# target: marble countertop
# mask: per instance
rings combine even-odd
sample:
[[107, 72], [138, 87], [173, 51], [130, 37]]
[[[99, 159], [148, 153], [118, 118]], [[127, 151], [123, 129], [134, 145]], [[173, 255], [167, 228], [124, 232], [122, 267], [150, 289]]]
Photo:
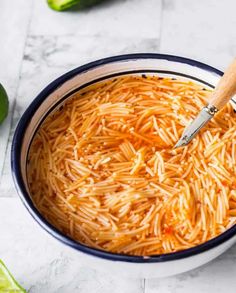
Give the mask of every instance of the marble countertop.
[[10, 169], [10, 151], [12, 138], [16, 124], [27, 106], [41, 89], [51, 81], [63, 73], [84, 63], [103, 57], [125, 53], [144, 52], [159, 52], [179, 55], [194, 58], [223, 70], [236, 54], [236, 0], [201, 0], [197, 1], [185, 0], [112, 0], [82, 12], [77, 11], [58, 13], [49, 9], [46, 4], [46, 0], [20, 0], [14, 1], [0, 0], [0, 81], [7, 89], [10, 99], [10, 112], [8, 118], [0, 128], [0, 255], [18, 281], [31, 293], [69, 292], [92, 293], [98, 292], [109, 293], [182, 293], [236, 292], [236, 246], [212, 262], [198, 269], [173, 277], [161, 279], [122, 279], [100, 273], [75, 260], [73, 252], [65, 251], [59, 243], [50, 237], [36, 224], [23, 206], [18, 197], [12, 181]]

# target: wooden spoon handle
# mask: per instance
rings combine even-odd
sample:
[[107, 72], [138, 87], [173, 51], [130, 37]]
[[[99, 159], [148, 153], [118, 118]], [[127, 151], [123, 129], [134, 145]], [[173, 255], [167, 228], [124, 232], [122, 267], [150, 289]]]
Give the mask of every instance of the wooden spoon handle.
[[236, 94], [236, 57], [233, 62], [231, 64], [227, 69], [217, 85], [209, 101], [208, 100], [209, 104], [214, 106], [219, 110], [230, 100], [232, 96]]

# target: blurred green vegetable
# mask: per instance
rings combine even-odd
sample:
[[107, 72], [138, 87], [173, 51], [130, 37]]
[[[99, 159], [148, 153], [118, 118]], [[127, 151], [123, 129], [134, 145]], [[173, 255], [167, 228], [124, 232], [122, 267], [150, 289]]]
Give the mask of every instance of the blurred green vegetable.
[[8, 99], [7, 93], [6, 92], [2, 85], [0, 83], [0, 123], [3, 122], [3, 121], [6, 117], [8, 113], [9, 104]]
[[71, 8], [71, 7], [76, 5], [79, 9], [82, 9], [91, 6], [100, 2], [105, 1], [103, 0], [47, 0], [49, 6], [53, 9], [57, 11], [62, 11]]
[[0, 261], [0, 292], [4, 292], [19, 293], [26, 293], [26, 291], [18, 284], [9, 271], [1, 260]]

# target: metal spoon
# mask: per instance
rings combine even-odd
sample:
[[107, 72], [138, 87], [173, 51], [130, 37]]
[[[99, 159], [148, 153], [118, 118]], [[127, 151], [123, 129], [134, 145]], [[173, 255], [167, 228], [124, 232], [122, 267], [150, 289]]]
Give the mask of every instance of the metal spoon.
[[209, 100], [207, 105], [202, 109], [198, 115], [189, 126], [186, 127], [181, 137], [177, 143], [173, 148], [184, 146], [188, 144], [196, 135], [200, 130], [209, 120], [213, 118], [216, 113], [225, 106], [225, 105], [236, 93], [236, 57], [231, 64], [227, 69], [217, 85]]

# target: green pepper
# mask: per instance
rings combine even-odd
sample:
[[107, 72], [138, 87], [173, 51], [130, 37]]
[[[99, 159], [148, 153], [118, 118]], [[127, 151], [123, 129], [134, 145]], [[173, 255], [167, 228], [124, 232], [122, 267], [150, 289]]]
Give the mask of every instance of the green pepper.
[[62, 11], [70, 8], [75, 5], [77, 5], [78, 8], [82, 9], [93, 5], [103, 1], [104, 0], [47, 0], [49, 7], [57, 11]]

